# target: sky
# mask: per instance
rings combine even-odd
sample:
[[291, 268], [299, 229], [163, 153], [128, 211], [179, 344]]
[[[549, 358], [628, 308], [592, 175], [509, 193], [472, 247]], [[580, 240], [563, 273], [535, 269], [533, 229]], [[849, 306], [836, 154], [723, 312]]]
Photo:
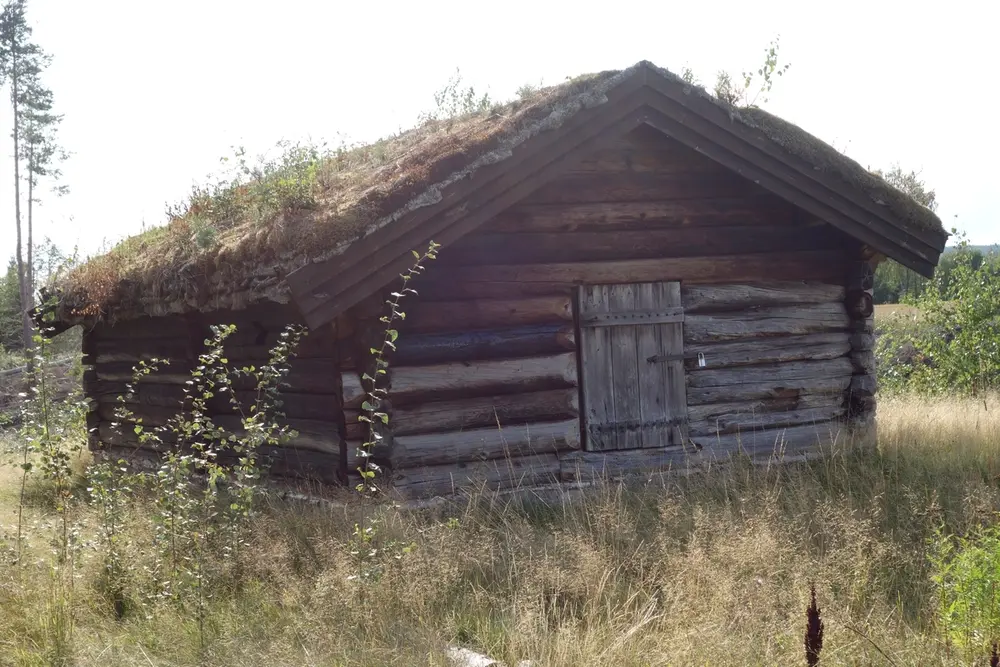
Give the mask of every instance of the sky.
[[[279, 140], [371, 141], [414, 125], [419, 114], [434, 107], [433, 96], [459, 68], [463, 81], [504, 101], [525, 83], [554, 84], [581, 73], [622, 68], [644, 59], [677, 72], [687, 65], [708, 85], [721, 68], [735, 73], [761, 65], [767, 44], [780, 34], [780, 62], [792, 64], [763, 107], [821, 137], [867, 167], [916, 169], [936, 192], [945, 228], [959, 227], [974, 244], [1000, 243], [1000, 136], [990, 119], [1000, 97], [996, 77], [1000, 54], [995, 28], [1000, 12], [977, 0], [922, 3], [871, 0], [831, 2], [616, 2], [603, 4], [510, 0], [501, 3], [283, 0], [279, 3], [250, 0], [29, 0], [28, 13], [36, 41], [54, 57], [45, 79], [63, 116], [61, 143], [72, 154], [61, 170], [71, 193], [58, 199], [45, 192], [36, 219], [36, 237], [51, 236], [61, 247], [77, 246], [84, 257], [148, 226], [166, 223], [166, 209], [220, 168], [220, 159], [242, 145], [253, 155], [271, 150]], [[13, 197], [9, 141], [6, 151], [0, 143], [0, 220], [10, 220], [0, 238], [0, 252], [7, 256], [14, 252]], [[0, 125], [10, 127], [9, 112], [0, 112]]]

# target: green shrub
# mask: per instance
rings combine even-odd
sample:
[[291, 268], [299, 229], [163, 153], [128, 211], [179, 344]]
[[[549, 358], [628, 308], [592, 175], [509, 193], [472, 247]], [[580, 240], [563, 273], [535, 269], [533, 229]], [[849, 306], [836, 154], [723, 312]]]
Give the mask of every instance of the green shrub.
[[939, 599], [937, 615], [942, 631], [951, 643], [968, 651], [968, 655], [983, 655], [1000, 635], [1000, 536], [1000, 526], [992, 526], [962, 538], [936, 536], [936, 547], [931, 556], [934, 571], [932, 578], [938, 589]]

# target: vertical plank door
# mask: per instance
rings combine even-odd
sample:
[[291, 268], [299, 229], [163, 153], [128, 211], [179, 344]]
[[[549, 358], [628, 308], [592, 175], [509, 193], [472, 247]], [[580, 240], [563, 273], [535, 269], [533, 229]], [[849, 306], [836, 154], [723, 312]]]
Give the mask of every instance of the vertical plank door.
[[579, 294], [581, 369], [586, 447], [590, 451], [663, 447], [683, 444], [687, 433], [687, 417], [683, 345], [683, 314], [679, 282], [660, 282], [611, 285], [581, 286]]

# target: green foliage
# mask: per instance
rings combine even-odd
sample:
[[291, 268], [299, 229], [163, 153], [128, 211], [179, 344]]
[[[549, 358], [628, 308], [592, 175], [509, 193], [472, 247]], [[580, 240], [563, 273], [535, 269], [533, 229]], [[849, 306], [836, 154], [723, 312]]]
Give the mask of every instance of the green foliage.
[[[381, 470], [373, 457], [384, 441], [390, 417], [383, 407], [388, 397], [384, 382], [389, 366], [388, 357], [395, 349], [399, 334], [394, 323], [406, 319], [400, 305], [404, 298], [418, 293], [410, 285], [411, 281], [423, 272], [425, 262], [436, 258], [440, 245], [431, 240], [424, 254], [411, 251], [416, 261], [407, 271], [400, 275], [402, 282], [398, 291], [394, 291], [386, 301], [389, 312], [379, 318], [384, 325], [383, 338], [380, 346], [370, 348], [373, 366], [370, 372], [365, 372], [362, 377], [366, 394], [358, 420], [367, 425], [367, 436], [356, 452], [361, 462], [357, 470], [362, 478], [355, 490], [369, 497], [375, 497], [379, 492], [377, 475]], [[377, 581], [384, 571], [386, 559], [397, 560], [410, 551], [413, 546], [383, 536], [384, 513], [378, 512], [368, 516], [364, 525], [355, 523], [349, 546], [349, 552], [355, 560], [357, 572], [348, 579], [369, 583]]]
[[260, 156], [252, 162], [243, 147], [236, 148], [232, 157], [222, 157], [221, 162], [225, 168], [220, 176], [207, 184], [195, 186], [187, 201], [167, 209], [168, 216], [175, 220], [186, 219], [190, 227], [192, 241], [200, 250], [215, 246], [219, 231], [246, 219], [259, 223], [273, 219], [276, 215], [315, 208], [318, 194], [322, 188], [321, 173], [324, 164], [335, 159], [337, 153], [321, 145], [294, 143], [284, 141], [277, 144], [280, 154], [276, 159]]
[[[876, 272], [873, 296], [875, 304], [900, 303], [919, 297], [929, 285], [930, 281], [914, 271], [892, 260], [888, 260], [880, 264]], [[933, 211], [937, 208], [936, 193], [923, 180], [918, 171], [904, 171], [899, 164], [895, 164], [887, 171], [877, 169], [871, 172], [882, 178], [888, 183], [911, 197], [917, 202]], [[953, 267], [949, 263], [949, 256], [945, 253], [936, 272], [937, 275], [948, 275]]]
[[1000, 526], [975, 529], [970, 535], [962, 537], [949, 536], [939, 531], [935, 538], [929, 555], [932, 565], [932, 579], [938, 591], [937, 619], [942, 631], [950, 643], [964, 650], [967, 658], [985, 655], [1000, 635]]
[[[717, 73], [714, 94], [721, 100], [738, 107], [758, 107], [758, 102], [766, 103], [777, 77], [782, 77], [790, 67], [790, 62], [779, 67], [779, 58], [780, 36], [774, 39], [765, 50], [764, 62], [758, 69], [741, 72], [741, 79], [738, 83], [731, 74], [724, 70]], [[696, 79], [692, 70], [686, 67], [682, 72], [682, 78], [689, 83], [695, 83]], [[759, 84], [753, 89], [755, 78], [759, 78]]]
[[963, 391], [976, 395], [1000, 387], [1000, 265], [995, 262], [984, 263], [975, 269], [968, 255], [960, 256], [945, 292], [941, 295], [942, 288], [927, 290], [918, 302], [925, 320], [924, 334], [916, 342], [917, 349], [927, 358], [927, 363], [917, 367], [912, 377], [915, 388], [935, 392]]
[[[455, 73], [442, 88], [434, 93], [435, 108], [431, 111], [421, 114], [420, 119], [422, 123], [431, 120], [445, 120], [467, 115], [484, 113], [490, 111], [496, 103], [487, 92], [479, 94], [473, 86], [463, 86], [463, 76], [457, 67]], [[518, 95], [523, 97], [533, 91], [530, 85], [518, 89]]]

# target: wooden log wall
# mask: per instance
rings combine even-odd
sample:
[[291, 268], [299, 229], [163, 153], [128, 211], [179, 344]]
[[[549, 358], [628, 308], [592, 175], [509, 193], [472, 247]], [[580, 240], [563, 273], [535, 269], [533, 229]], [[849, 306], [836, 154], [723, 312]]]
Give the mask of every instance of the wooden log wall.
[[873, 293], [874, 275], [878, 260], [877, 254], [862, 248], [858, 254], [859, 258], [850, 264], [848, 273], [846, 306], [850, 318], [851, 344], [850, 356], [853, 366], [853, 372], [848, 399], [848, 412], [853, 428], [852, 436], [862, 443], [873, 444], [875, 434], [876, 390], [877, 386], [874, 347], [874, 316]]
[[[113, 427], [118, 397], [124, 394], [136, 363], [156, 357], [170, 361], [157, 372], [143, 379], [129, 407], [147, 428], [162, 425], [179, 411], [184, 397], [184, 388], [213, 324], [236, 324], [237, 330], [225, 341], [225, 355], [232, 368], [265, 363], [287, 324], [298, 320], [293, 307], [271, 304], [238, 311], [127, 320], [112, 325], [102, 324], [84, 334], [84, 363], [89, 366], [84, 377], [84, 389], [91, 402], [87, 418], [92, 448], [130, 453], [139, 444], [131, 424]], [[340, 376], [332, 328], [308, 333], [291, 363], [286, 388], [282, 393], [285, 423], [299, 434], [281, 448], [266, 448], [265, 454], [272, 460], [272, 475], [306, 477], [330, 483], [342, 481], [343, 414], [340, 408]], [[209, 402], [209, 411], [216, 423], [239, 432], [239, 411], [221, 394]], [[256, 391], [249, 377], [235, 380], [235, 394], [245, 409], [256, 399]]]
[[[660, 468], [711, 452], [745, 451], [762, 457], [778, 447], [788, 454], [804, 451], [836, 433], [848, 409], [847, 396], [856, 365], [845, 281], [855, 242], [827, 225], [818, 223], [777, 197], [647, 127], [602, 151], [440, 253], [414, 285], [420, 293], [403, 306], [407, 314], [389, 372], [392, 440], [376, 454], [391, 467], [396, 490], [405, 496], [443, 493], [476, 481], [498, 488], [557, 477], [569, 481], [597, 471], [609, 473]], [[580, 431], [575, 291], [580, 284], [681, 281], [683, 290], [686, 365], [690, 439], [686, 447], [606, 452], [585, 452]], [[359, 368], [345, 368], [342, 382], [350, 452], [363, 435], [355, 423], [363, 394]], [[703, 353], [706, 365], [698, 367], [697, 354]]]

